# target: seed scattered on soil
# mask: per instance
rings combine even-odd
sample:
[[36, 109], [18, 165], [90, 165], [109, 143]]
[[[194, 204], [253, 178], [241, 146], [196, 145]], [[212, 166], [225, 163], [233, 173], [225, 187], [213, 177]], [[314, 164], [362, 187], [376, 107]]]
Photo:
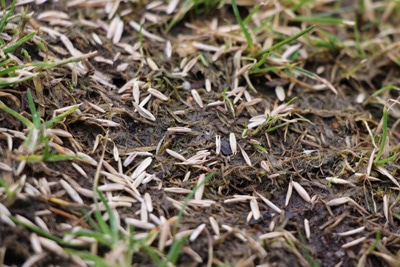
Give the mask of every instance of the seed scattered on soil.
[[[82, 266], [94, 264], [84, 256], [98, 257], [108, 265], [154, 265], [156, 256], [170, 265], [182, 265], [185, 261], [207, 266], [235, 263], [239, 265], [324, 266], [397, 266], [398, 260], [399, 198], [399, 110], [397, 66], [399, 55], [398, 9], [393, 1], [365, 1], [363, 10], [348, 7], [346, 2], [313, 1], [299, 7], [283, 1], [267, 1], [261, 5], [254, 5], [254, 1], [219, 2], [218, 7], [180, 1], [127, 1], [75, 0], [71, 1], [19, 0], [13, 14], [8, 14], [11, 1], [3, 12], [1, 85], [0, 120], [0, 237], [7, 237], [2, 244], [2, 265], [41, 266], [53, 265]], [[169, 252], [179, 247], [176, 259]], [[245, 29], [241, 24], [235, 13], [241, 14]], [[190, 239], [178, 247], [181, 237]], [[28, 87], [31, 91], [33, 100], [28, 99]], [[382, 241], [374, 245], [374, 237]]]
[[294, 181], [290, 182], [292, 183], [293, 187], [296, 191], [304, 200], [304, 201], [309, 202], [311, 202], [311, 199], [309, 195], [303, 187], [298, 183]]
[[197, 91], [198, 90], [193, 89], [192, 88], [191, 93], [195, 101], [199, 106], [199, 107], [203, 108], [204, 107], [203, 102], [201, 97]]
[[197, 238], [201, 233], [204, 229], [206, 225], [207, 224], [202, 224], [196, 228], [191, 234], [189, 240], [192, 242], [197, 239]]
[[257, 200], [255, 199], [251, 199], [250, 202], [250, 206], [252, 213], [254, 219], [257, 220], [259, 219], [261, 215], [260, 212]]
[[366, 237], [363, 237], [356, 239], [352, 241], [346, 243], [342, 245], [342, 248], [346, 249], [357, 245], [361, 243], [365, 240], [366, 240]]
[[272, 209], [278, 213], [280, 214], [282, 211], [282, 210], [269, 200], [257, 192], [255, 192], [264, 202], [266, 204]]
[[131, 225], [140, 229], [150, 230], [156, 227], [155, 226], [155, 225], [151, 223], [145, 222], [132, 218], [125, 218], [125, 223]]
[[229, 142], [231, 150], [234, 156], [235, 155], [237, 154], [237, 144], [236, 137], [234, 133], [230, 133], [229, 138]]

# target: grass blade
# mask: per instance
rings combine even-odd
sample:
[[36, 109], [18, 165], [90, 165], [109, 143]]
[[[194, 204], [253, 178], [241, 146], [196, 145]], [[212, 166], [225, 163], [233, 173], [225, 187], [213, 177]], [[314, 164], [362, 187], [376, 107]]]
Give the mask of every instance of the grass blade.
[[91, 261], [95, 264], [92, 266], [103, 267], [108, 267], [110, 266], [103, 258], [93, 254], [87, 251], [80, 251], [68, 249], [65, 249], [64, 251], [69, 254], [78, 256], [79, 257], [83, 259], [89, 261]]
[[31, 112], [32, 120], [33, 123], [36, 128], [40, 128], [40, 119], [41, 121], [40, 113], [37, 112], [34, 101], [32, 95], [31, 91], [29, 88], [27, 91], [28, 104]]
[[36, 36], [36, 32], [32, 32], [19, 39], [14, 43], [10, 45], [3, 48], [2, 49], [5, 54], [12, 52], [17, 48], [29, 41], [35, 34]]
[[381, 158], [385, 149], [387, 137], [387, 121], [388, 117], [387, 110], [388, 109], [384, 108], [383, 113], [383, 119], [382, 136], [382, 140], [381, 140], [379, 149], [374, 162], [375, 164], [380, 161]]
[[188, 204], [188, 201], [193, 198], [196, 192], [201, 186], [209, 181], [215, 174], [216, 173], [212, 172], [208, 174], [202, 182], [195, 186], [193, 190], [188, 194], [183, 203], [182, 207], [179, 212], [178, 214], [178, 218], [175, 224], [174, 232], [176, 232], [176, 228], [177, 228], [179, 224], [182, 219], [184, 210], [185, 210]]
[[10, 219], [15, 223], [21, 225], [30, 230], [42, 236], [54, 241], [60, 245], [68, 247], [77, 248], [84, 248], [88, 246], [86, 245], [78, 245], [67, 242], [60, 238], [55, 236], [52, 234], [42, 229], [35, 225], [29, 223], [25, 223], [25, 222], [13, 216], [10, 216]]
[[62, 113], [56, 117], [48, 121], [44, 124], [46, 129], [50, 128], [55, 124], [63, 120], [68, 116], [76, 111], [79, 107], [79, 105], [77, 105]]
[[103, 193], [99, 190], [97, 190], [97, 192], [100, 198], [106, 209], [109, 219], [108, 218], [110, 226], [109, 227], [112, 239], [113, 239], [113, 242], [116, 242], [118, 240], [118, 236], [119, 230], [118, 232], [118, 227], [114, 213], [111, 209], [111, 208]]
[[[6, 13], [0, 21], [0, 33], [2, 33], [3, 32], [5, 27], [7, 24], [9, 18], [14, 12], [16, 1], [17, 0], [13, 0], [9, 11], [7, 12]], [[4, 10], [6, 9], [6, 5], [5, 1], [2, 1], [2, 6]], [[2, 41], [4, 45], [4, 42], [2, 38], [0, 38]]]
[[69, 233], [75, 236], [80, 236], [91, 237], [95, 239], [101, 244], [107, 247], [110, 247], [110, 240], [107, 236], [102, 233], [98, 233], [90, 230], [84, 229], [79, 230], [74, 232]]
[[340, 19], [329, 17], [317, 17], [313, 16], [309, 17], [298, 16], [292, 19], [290, 19], [294, 22], [304, 22], [319, 23], [338, 24], [343, 24], [348, 25], [350, 21], [346, 21], [342, 19]]
[[187, 239], [188, 238], [187, 236], [177, 240], [175, 240], [175, 241], [171, 247], [167, 256], [163, 263], [159, 266], [164, 267], [170, 266], [171, 262], [174, 266], [175, 265], [177, 261], [184, 243]]
[[236, 5], [236, 0], [232, 0], [232, 6], [236, 19], [238, 22], [241, 29], [244, 34], [250, 49], [254, 48], [254, 44], [250, 34], [247, 29], [245, 25], [245, 24], [241, 18], [238, 8], [237, 3]]
[[0, 110], [2, 110], [8, 113], [23, 123], [26, 127], [30, 129], [34, 128], [34, 124], [26, 118], [24, 117], [20, 114], [12, 109], [8, 107], [2, 102], [0, 100]]
[[299, 38], [309, 32], [315, 28], [315, 25], [312, 25], [306, 29], [296, 34], [291, 37], [287, 38], [265, 50], [258, 52], [253, 55], [254, 58], [256, 58], [262, 55], [266, 54], [279, 48], [285, 45], [286, 44], [290, 43], [295, 40]]

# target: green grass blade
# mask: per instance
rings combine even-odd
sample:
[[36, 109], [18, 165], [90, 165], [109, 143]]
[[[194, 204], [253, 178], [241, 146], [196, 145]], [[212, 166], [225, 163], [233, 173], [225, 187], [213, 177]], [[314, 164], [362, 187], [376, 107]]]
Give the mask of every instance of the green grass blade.
[[260, 151], [266, 154], [269, 154], [267, 150], [267, 149], [262, 146], [258, 144], [253, 144], [254, 147]]
[[60, 66], [65, 65], [69, 63], [79, 62], [88, 57], [83, 56], [80, 57], [72, 57], [59, 61], [55, 62], [51, 62], [45, 61], [47, 62], [42, 61], [38, 62], [32, 62], [27, 64], [27, 66], [32, 66], [36, 67], [37, 70], [52, 68], [54, 68]]
[[110, 265], [106, 262], [105, 261], [103, 257], [100, 257], [91, 253], [87, 251], [81, 251], [68, 249], [64, 249], [65, 252], [71, 255], [75, 255], [79, 257], [84, 260], [91, 261], [95, 264], [92, 266], [101, 267], [110, 267]]
[[276, 71], [288, 69], [294, 68], [295, 66], [295, 64], [288, 64], [290, 65], [279, 66], [275, 66], [264, 68], [253, 68], [255, 69], [251, 71], [250, 74], [255, 74], [266, 73]]
[[306, 29], [290, 37], [285, 39], [278, 43], [265, 50], [258, 52], [253, 55], [254, 58], [256, 58], [260, 56], [275, 50], [285, 45], [286, 44], [290, 43], [295, 40], [306, 34], [315, 28], [315, 25], [312, 25]]
[[63, 161], [70, 160], [78, 159], [82, 158], [78, 156], [66, 155], [52, 154], [48, 156], [45, 156], [44, 154], [43, 159], [44, 161], [53, 162]]
[[385, 86], [381, 88], [371, 95], [371, 97], [375, 97], [387, 91], [394, 90], [399, 90], [399, 88], [395, 86], [391, 85], [386, 85], [388, 86]]
[[194, 197], [195, 193], [199, 188], [210, 180], [215, 174], [216, 173], [212, 172], [208, 174], [203, 181], [203, 182], [195, 186], [193, 190], [188, 194], [183, 203], [182, 207], [179, 212], [177, 221], [175, 225], [175, 231], [176, 233], [176, 228], [179, 224], [182, 219], [184, 210], [185, 210], [188, 204], [188, 201]]
[[236, 0], [232, 0], [232, 6], [236, 19], [238, 22], [241, 29], [244, 34], [248, 44], [248, 45], [251, 50], [254, 46], [254, 44], [250, 34], [247, 29], [240, 15], [237, 4], [236, 5]]
[[9, 58], [10, 59], [0, 58], [0, 67], [3, 68], [10, 67], [13, 63], [11, 62], [15, 62], [13, 60]]
[[354, 36], [357, 48], [359, 52], [359, 57], [364, 59], [366, 56], [364, 49], [362, 48], [361, 39], [360, 33], [358, 29], [358, 25], [356, 24], [354, 27]]
[[251, 10], [250, 12], [243, 21], [243, 24], [246, 25], [249, 23], [251, 19], [254, 15], [254, 14], [258, 12], [261, 7], [260, 3], [259, 5], [258, 5]]
[[306, 6], [307, 2], [312, 2], [312, 0], [302, 0], [300, 1], [293, 7], [290, 9], [294, 12], [296, 12], [299, 8], [304, 7]]
[[156, 264], [158, 266], [162, 266], [163, 263], [158, 256], [154, 251], [154, 249], [153, 249], [148, 246], [144, 244], [141, 244], [141, 248], [145, 251]]
[[291, 21], [296, 22], [302, 22], [317, 23], [321, 23], [336, 24], [340, 25], [341, 24], [348, 24], [349, 22], [342, 19], [340, 19], [329, 17], [322, 17], [312, 16], [308, 17], [298, 16], [292, 19], [291, 20]]
[[314, 75], [316, 74], [303, 68], [297, 67], [293, 67], [294, 70], [307, 77], [314, 79], [316, 75]]
[[229, 89], [230, 88], [226, 88], [226, 90], [225, 88], [222, 94], [222, 96], [227, 103], [227, 104], [229, 108], [229, 109], [234, 116], [235, 113], [235, 109], [233, 104], [231, 100], [227, 95], [228, 94], [226, 94]]
[[4, 190], [7, 196], [7, 198], [9, 198], [13, 195], [11, 195], [12, 193], [9, 188], [5, 181], [5, 180], [0, 177], [0, 187], [4, 188]]
[[81, 211], [83, 214], [85, 219], [87, 220], [89, 224], [95, 231], [100, 232], [101, 232], [101, 229], [94, 219], [93, 219], [86, 209], [82, 208], [81, 207]]
[[383, 113], [383, 120], [382, 135], [382, 139], [380, 143], [380, 148], [379, 146], [378, 154], [376, 155], [374, 163], [375, 163], [379, 162], [382, 156], [386, 145], [387, 135], [387, 123], [388, 117], [387, 110], [388, 109], [384, 108]]
[[90, 230], [84, 229], [80, 229], [80, 230], [72, 232], [69, 233], [74, 236], [78, 236], [91, 237], [95, 239], [102, 245], [108, 247], [110, 247], [110, 243], [111, 245], [112, 243], [110, 240], [111, 236], [110, 238], [107, 238], [108, 236], [104, 234], [99, 232], [95, 232]]
[[369, 247], [368, 252], [373, 252], [379, 244], [381, 241], [381, 231], [378, 229], [376, 233], [376, 235], [374, 243]]
[[170, 266], [171, 262], [174, 266], [175, 265], [181, 252], [183, 246], [188, 237], [187, 236], [177, 240], [175, 240], [169, 251], [166, 258], [161, 265], [161, 267], [166, 267]]
[[0, 100], [0, 110], [2, 110], [8, 113], [17, 119], [22, 123], [28, 128], [30, 129], [34, 127], [34, 124], [26, 118], [12, 109], [8, 107], [2, 102]]
[[62, 113], [56, 117], [48, 121], [44, 124], [46, 129], [50, 128], [55, 124], [63, 120], [68, 116], [76, 111], [79, 107], [79, 105], [75, 105], [77, 106], [70, 107], [72, 108]]
[[113, 242], [116, 242], [118, 239], [119, 230], [118, 229], [118, 224], [116, 223], [116, 219], [115, 215], [110, 206], [103, 193], [99, 190], [97, 190], [97, 192], [100, 198], [106, 209], [109, 219], [109, 227], [111, 235], [111, 237], [113, 240]]
[[254, 65], [251, 67], [250, 72], [251, 73], [255, 73], [253, 72], [259, 70], [259, 68], [265, 63], [269, 56], [269, 52], [264, 54], [263, 54], [262, 58]]
[[36, 32], [32, 32], [19, 39], [14, 43], [10, 45], [3, 48], [2, 49], [5, 54], [12, 52], [17, 48], [29, 41], [35, 34], [36, 36]]
[[380, 166], [388, 163], [395, 160], [400, 154], [398, 153], [395, 154], [385, 159], [380, 160], [373, 162], [376, 164], [374, 165]]
[[272, 132], [291, 123], [293, 123], [293, 121], [287, 121], [289, 122], [285, 122], [281, 124], [276, 125], [265, 130], [265, 132]]
[[34, 101], [32, 95], [31, 91], [29, 88], [27, 91], [28, 104], [31, 112], [32, 120], [33, 123], [36, 128], [40, 128], [41, 120], [40, 113], [37, 112]]
[[318, 29], [317, 32], [319, 36], [318, 37], [314, 37], [313, 40], [310, 40], [310, 44], [315, 47], [327, 48], [328, 49], [334, 51], [341, 48], [342, 47], [344, 47], [343, 40], [342, 40], [335, 35], [321, 29]]
[[13, 216], [9, 216], [10, 219], [15, 223], [19, 225], [21, 225], [30, 230], [42, 236], [54, 241], [60, 245], [63, 246], [75, 248], [82, 248], [89, 247], [86, 245], [78, 245], [71, 243], [67, 242], [60, 238], [55, 236], [52, 234], [42, 229], [35, 225], [28, 223], [25, 222]]
[[8, 87], [15, 84], [19, 84], [23, 82], [31, 79], [37, 75], [35, 74], [31, 75], [29, 75], [21, 78], [17, 77], [1, 78], [0, 79], [0, 88]]
[[[101, 230], [101, 233], [103, 234], [110, 235], [111, 237], [111, 232], [110, 228], [106, 222], [103, 218], [99, 207], [97, 201], [96, 202], [96, 209], [94, 212], [94, 214], [96, 221], [98, 224]], [[107, 245], [112, 245], [110, 244], [109, 244]]]
[[288, 101], [286, 103], [287, 106], [291, 105], [298, 97], [296, 96], [294, 97], [293, 97]]
[[[10, 10], [8, 12], [7, 11], [3, 17], [0, 21], [0, 33], [2, 33], [3, 32], [5, 27], [7, 24], [9, 18], [14, 12], [16, 1], [17, 0], [13, 0], [11, 6]], [[5, 1], [2, 1], [2, 5], [4, 10], [6, 9], [6, 5]]]
[[173, 18], [169, 23], [167, 29], [167, 31], [170, 31], [178, 22], [182, 20], [185, 15], [192, 9], [194, 5], [194, 1], [190, 0], [185, 0], [179, 8], [178, 11]]
[[6, 68], [0, 71], [0, 77], [5, 75], [11, 73], [15, 72], [17, 70], [22, 69], [26, 67], [25, 65], [19, 65], [11, 67], [10, 66], [14, 62], [10, 59], [7, 60], [3, 62], [4, 66], [0, 66]]

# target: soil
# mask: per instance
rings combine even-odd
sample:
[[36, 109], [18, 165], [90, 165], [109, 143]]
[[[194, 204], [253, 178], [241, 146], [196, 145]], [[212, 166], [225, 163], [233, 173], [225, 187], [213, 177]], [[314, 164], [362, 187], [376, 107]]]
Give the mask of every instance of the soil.
[[[118, 183], [108, 173], [115, 171], [131, 176], [144, 158], [140, 154], [127, 166], [122, 165], [132, 152], [151, 152], [152, 162], [145, 172], [154, 175], [153, 181], [140, 184], [136, 189], [141, 196], [150, 194], [154, 216], [168, 220], [179, 214], [177, 203], [183, 203], [187, 194], [167, 190], [173, 188], [193, 190], [202, 174], [215, 173], [205, 185], [202, 200], [212, 200], [213, 204], [205, 207], [189, 205], [178, 226], [178, 232], [195, 229], [203, 223], [207, 228], [193, 241], [187, 240], [176, 266], [357, 266], [398, 266], [400, 262], [399, 188], [389, 176], [399, 181], [399, 156], [383, 165], [371, 164], [373, 146], [370, 130], [379, 144], [383, 103], [372, 99], [368, 104], [358, 101], [361, 95], [370, 96], [385, 85], [399, 86], [398, 67], [387, 53], [369, 51], [367, 63], [359, 65], [353, 62], [358, 59], [341, 46], [334, 51], [308, 46], [308, 57], [303, 59], [303, 68], [330, 82], [336, 90], [312, 90], [304, 85], [314, 86], [317, 82], [309, 77], [291, 78], [282, 71], [250, 75], [249, 79], [257, 91], [252, 90], [243, 76], [238, 78], [239, 86], [246, 87], [246, 93], [231, 107], [224, 94], [231, 91], [235, 76], [235, 54], [246, 45], [241, 41], [223, 33], [214, 33], [208, 28], [215, 17], [220, 23], [218, 27], [237, 23], [230, 3], [199, 16], [192, 10], [168, 32], [166, 23], [173, 18], [161, 9], [147, 9], [144, 2], [121, 1], [116, 12], [124, 23], [122, 39], [115, 45], [101, 26], [91, 27], [89, 23], [111, 23], [103, 3], [89, 6], [90, 0], [73, 5], [66, 1], [47, 1], [39, 5], [32, 3], [23, 6], [33, 12], [32, 19], [41, 27], [49, 27], [67, 37], [76, 49], [85, 54], [96, 51], [98, 56], [111, 60], [111, 64], [92, 57], [84, 61], [91, 71], [78, 75], [77, 83], [73, 82], [76, 70], [65, 66], [45, 71], [39, 76], [44, 87], [41, 93], [32, 80], [12, 88], [0, 89], [15, 96], [22, 103], [13, 108], [29, 117], [26, 89], [31, 89], [37, 106], [44, 120], [51, 119], [55, 109], [80, 104], [79, 110], [54, 127], [72, 133], [71, 137], [59, 136], [61, 147], [88, 155], [98, 162], [105, 161], [110, 167], [102, 164], [99, 185]], [[10, 185], [18, 182], [22, 175], [26, 175], [25, 186], [15, 199], [9, 201], [2, 192], [1, 200], [13, 216], [20, 215], [37, 224], [38, 216], [54, 236], [64, 237], [64, 225], [89, 227], [81, 208], [89, 210], [94, 202], [90, 194], [79, 189], [92, 190], [98, 166], [79, 159], [54, 162], [28, 162], [21, 174], [17, 172], [22, 141], [14, 137], [13, 150], [9, 151], [5, 130], [1, 130], [1, 161], [13, 166], [14, 172], [1, 175]], [[13, 227], [0, 220], [0, 258], [6, 266], [20, 266], [39, 252], [32, 247], [32, 231], [21, 225]], [[140, 85], [140, 102], [149, 94], [147, 90], [150, 86], [168, 97], [167, 102], [153, 96], [144, 106], [156, 119], [151, 120], [142, 115], [134, 104], [133, 89], [120, 93], [120, 89], [133, 78], [144, 83]], [[273, 126], [293, 120], [277, 129], [256, 127], [243, 134], [251, 118], [272, 111], [296, 96], [289, 112], [278, 113]], [[42, 245], [45, 256], [32, 266], [81, 266], [73, 257], [58, 253]], [[400, 127], [398, 114], [394, 108], [389, 114], [389, 138], [386, 157], [399, 152]], [[38, 35], [45, 41], [50, 54], [60, 58], [71, 57], [59, 37], [53, 38], [42, 30]], [[140, 35], [128, 24], [132, 21], [144, 21], [143, 29], [172, 42], [173, 53], [169, 59], [165, 54], [165, 43]], [[129, 206], [117, 208], [122, 228], [126, 227], [125, 218], [141, 219], [141, 202], [134, 200]], [[50, 10], [64, 11], [70, 26], [59, 25], [40, 19], [40, 15]], [[150, 255], [143, 248], [135, 253], [131, 266], [156, 266]], [[197, 49], [192, 45], [193, 41], [215, 46], [226, 45], [227, 49], [217, 60], [213, 60], [214, 53]], [[3, 129], [23, 131], [24, 126], [2, 110], [0, 125]], [[210, 153], [195, 164], [184, 164], [169, 154], [170, 149], [187, 159], [204, 150]], [[198, 55], [202, 56], [183, 78], [176, 75], [184, 68], [183, 59], [190, 60]], [[83, 204], [76, 203], [59, 181], [70, 183], [83, 200]], [[339, 27], [318, 26], [347, 40], [350, 29]], [[107, 199], [119, 197], [134, 197], [129, 189], [106, 192]], [[288, 190], [294, 186], [297, 182], [312, 200], [306, 201], [295, 187], [287, 205]], [[32, 59], [43, 60], [41, 53], [33, 43], [26, 47]], [[257, 198], [261, 218], [255, 219], [250, 206], [250, 198]], [[280, 102], [275, 92], [276, 85], [283, 85], [287, 98]], [[158, 243], [162, 237], [158, 236], [150, 246], [164, 257], [169, 249], [159, 250]], [[381, 99], [398, 99], [398, 89], [382, 94]], [[123, 49], [122, 43], [141, 46], [134, 54]], [[218, 239], [210, 223], [210, 216], [216, 220], [221, 232]], [[229, 133], [234, 133], [239, 147], [234, 154]], [[327, 181], [326, 177], [335, 177], [345, 180], [347, 184], [335, 184]], [[331, 200], [346, 197], [352, 200], [339, 205], [332, 205]], [[281, 209], [280, 214], [263, 201], [258, 193]], [[188, 127], [190, 132], [169, 132], [170, 127]], [[342, 236], [339, 234], [365, 226], [362, 232]], [[244, 18], [251, 8], [239, 4], [240, 12]], [[216, 136], [221, 136], [221, 153], [216, 153]], [[110, 250], [100, 246], [98, 256], [105, 257]], [[246, 94], [260, 102], [247, 106]], [[389, 218], [384, 213], [385, 198], [389, 198]], [[203, 108], [196, 101], [192, 88], [201, 96]], [[13, 100], [2, 96], [1, 101], [11, 107]], [[380, 30], [376, 26], [369, 29], [371, 35], [376, 36]], [[110, 127], [99, 120], [110, 120], [118, 127]], [[275, 237], [259, 239], [267, 233], [279, 233]], [[212, 91], [207, 91], [205, 79], [210, 79]], [[346, 12], [344, 17], [357, 16], [357, 11]], [[251, 162], [249, 167], [241, 150], [246, 152]], [[232, 202], [226, 201], [240, 196], [249, 198]], [[103, 45], [96, 43], [93, 33], [99, 36]], [[75, 168], [71, 163], [79, 164], [85, 175]], [[357, 65], [359, 69], [352, 75], [348, 71]], [[123, 63], [129, 63], [125, 70], [118, 70]], [[241, 66], [251, 62], [241, 57]], [[237, 93], [227, 97], [234, 103]], [[158, 70], [151, 66], [149, 58], [158, 66]], [[44, 192], [44, 180], [51, 192]], [[309, 236], [304, 224], [309, 221]], [[349, 245], [350, 241], [359, 240], [359, 244]], [[387, 25], [397, 25], [394, 18]], [[262, 168], [262, 162], [267, 163], [268, 169]], [[121, 160], [115, 160], [116, 150]], [[292, 22], [294, 28], [301, 23]], [[393, 43], [398, 42], [396, 32]], [[137, 229], [140, 234], [147, 230]]]

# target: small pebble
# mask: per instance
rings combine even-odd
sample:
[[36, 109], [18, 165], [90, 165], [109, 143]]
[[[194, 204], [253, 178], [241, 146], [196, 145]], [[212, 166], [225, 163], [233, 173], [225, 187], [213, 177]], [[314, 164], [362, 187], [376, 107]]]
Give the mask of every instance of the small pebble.
[[231, 155], [232, 153], [231, 146], [230, 148], [230, 143], [225, 140], [222, 140], [221, 143], [221, 152], [224, 156]]
[[192, 89], [191, 88], [191, 86], [190, 82], [186, 81], [185, 80], [182, 84], [183, 89], [188, 90]]

